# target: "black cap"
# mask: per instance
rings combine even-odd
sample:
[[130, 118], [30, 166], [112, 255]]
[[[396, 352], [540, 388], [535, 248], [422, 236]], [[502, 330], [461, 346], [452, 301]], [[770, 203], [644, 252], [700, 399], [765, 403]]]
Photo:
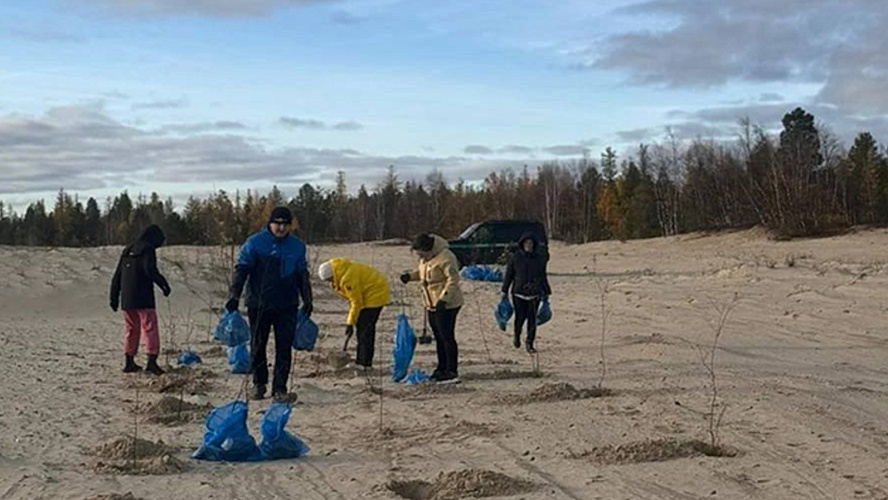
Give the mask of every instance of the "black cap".
[[269, 221], [270, 223], [273, 222], [277, 223], [292, 224], [293, 219], [291, 211], [287, 207], [283, 206], [279, 206], [274, 209], [271, 214]]

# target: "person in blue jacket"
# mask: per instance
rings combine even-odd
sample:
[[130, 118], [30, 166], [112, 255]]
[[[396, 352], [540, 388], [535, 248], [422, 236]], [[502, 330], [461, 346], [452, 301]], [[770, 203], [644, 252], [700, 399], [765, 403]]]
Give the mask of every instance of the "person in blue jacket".
[[301, 297], [303, 304], [302, 313], [309, 318], [312, 312], [312, 296], [306, 246], [300, 239], [290, 233], [293, 223], [292, 213], [285, 207], [278, 207], [273, 210], [268, 224], [260, 231], [250, 236], [241, 248], [238, 260], [234, 270], [228, 301], [224, 307], [229, 311], [238, 311], [240, 297], [246, 285], [246, 303], [251, 333], [251, 371], [253, 379], [252, 399], [261, 399], [265, 397], [269, 377], [266, 350], [267, 344], [272, 326], [275, 333], [275, 357], [272, 396], [277, 402], [291, 399], [287, 390], [287, 383], [291, 367], [291, 351], [297, 323], [297, 314]]

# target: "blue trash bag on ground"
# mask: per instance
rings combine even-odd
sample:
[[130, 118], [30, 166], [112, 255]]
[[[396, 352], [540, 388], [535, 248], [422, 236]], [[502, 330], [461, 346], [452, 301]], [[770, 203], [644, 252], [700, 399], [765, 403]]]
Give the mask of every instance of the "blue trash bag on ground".
[[406, 384], [411, 385], [417, 385], [425, 383], [430, 380], [430, 376], [420, 369], [414, 369], [410, 374], [405, 380]]
[[250, 332], [249, 325], [237, 311], [229, 312], [227, 310], [220, 320], [214, 331], [213, 339], [218, 341], [230, 347], [234, 347], [247, 342], [250, 340]]
[[249, 433], [247, 426], [248, 406], [245, 401], [234, 401], [213, 409], [205, 419], [205, 432], [201, 446], [190, 456], [194, 459], [212, 461], [234, 462], [257, 461], [262, 460], [262, 454], [254, 439]]
[[285, 428], [292, 412], [292, 406], [288, 403], [273, 403], [263, 416], [260, 423], [260, 429], [262, 440], [259, 446], [263, 459], [270, 460], [299, 458], [309, 453], [309, 448], [302, 440], [287, 432]]
[[498, 282], [503, 282], [503, 274], [500, 270], [484, 266], [476, 265], [474, 266], [469, 266], [464, 268], [461, 273], [461, 277], [466, 279], [475, 281]]
[[293, 348], [298, 351], [313, 351], [319, 334], [319, 328], [315, 322], [310, 318], [305, 318], [301, 310], [297, 313], [297, 322], [296, 331], [294, 337]]
[[547, 297], [544, 297], [540, 306], [537, 316], [537, 325], [539, 326], [544, 324], [551, 320], [552, 316], [552, 312], [551, 308], [550, 303]]
[[180, 354], [177, 360], [178, 364], [184, 366], [196, 364], [201, 364], [202, 361], [199, 355], [192, 351], [185, 351]]
[[511, 318], [514, 312], [514, 308], [508, 298], [503, 298], [497, 306], [495, 312], [495, 319], [501, 331], [506, 331], [508, 322]]
[[250, 372], [250, 357], [249, 350], [246, 343], [237, 346], [228, 348], [228, 363], [230, 367], [231, 373], [238, 374], [245, 374]]
[[392, 380], [395, 382], [401, 382], [408, 374], [408, 370], [414, 353], [416, 342], [416, 337], [406, 315], [400, 313], [394, 337], [394, 343], [393, 356], [394, 362]]

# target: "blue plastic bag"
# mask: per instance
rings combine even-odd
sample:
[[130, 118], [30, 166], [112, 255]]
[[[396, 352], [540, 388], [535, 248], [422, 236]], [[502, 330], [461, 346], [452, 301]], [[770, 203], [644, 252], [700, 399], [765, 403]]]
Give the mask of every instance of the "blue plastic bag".
[[511, 318], [514, 312], [514, 308], [508, 298], [503, 298], [498, 305], [494, 315], [500, 330], [506, 331], [508, 322]]
[[394, 337], [394, 344], [393, 354], [394, 362], [392, 380], [395, 382], [401, 382], [408, 374], [408, 370], [414, 353], [416, 342], [416, 337], [406, 315], [400, 313]]
[[199, 364], [203, 363], [199, 355], [192, 351], [186, 351], [179, 354], [177, 361], [179, 365], [182, 365], [186, 366], [188, 365]]
[[544, 297], [540, 306], [537, 316], [537, 325], [539, 326], [544, 324], [551, 320], [552, 316], [552, 312], [548, 297]]
[[463, 268], [460, 276], [466, 279], [475, 281], [498, 282], [503, 282], [503, 274], [500, 270], [484, 266], [476, 265]]
[[250, 357], [249, 350], [246, 343], [237, 346], [228, 348], [228, 363], [230, 367], [231, 373], [238, 374], [245, 374], [250, 372]]
[[247, 426], [248, 405], [243, 401], [235, 401], [213, 409], [205, 419], [205, 432], [201, 446], [190, 457], [199, 460], [233, 462], [258, 461], [262, 459], [262, 454], [254, 439], [249, 433]]
[[292, 412], [292, 406], [288, 403], [273, 403], [263, 416], [260, 423], [260, 429], [262, 440], [259, 446], [263, 459], [269, 460], [299, 458], [309, 453], [309, 448], [302, 440], [287, 432], [285, 428]]
[[227, 310], [220, 320], [213, 334], [214, 339], [230, 347], [246, 343], [250, 340], [250, 332], [249, 325], [237, 311], [229, 312]]
[[430, 376], [420, 369], [414, 369], [410, 374], [404, 381], [409, 385], [416, 385], [425, 383], [430, 380]]
[[301, 310], [297, 313], [297, 322], [296, 331], [294, 337], [293, 348], [298, 351], [311, 351], [313, 350], [319, 334], [319, 328], [315, 322], [310, 318], [305, 318]]

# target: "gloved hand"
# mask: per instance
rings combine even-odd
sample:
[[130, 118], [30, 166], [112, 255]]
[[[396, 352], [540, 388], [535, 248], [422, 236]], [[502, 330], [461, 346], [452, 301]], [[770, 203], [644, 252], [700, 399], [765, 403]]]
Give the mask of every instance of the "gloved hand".
[[501, 292], [500, 300], [502, 301], [504, 300], [508, 300], [508, 296], [507, 292]]
[[447, 304], [440, 300], [433, 306], [432, 305], [431, 312], [438, 313], [444, 312], [446, 309], [446, 305]]
[[114, 301], [110, 301], [110, 306], [112, 310], [112, 311], [117, 312], [119, 307], [119, 306], [118, 302]]
[[225, 309], [229, 312], [234, 312], [238, 310], [239, 304], [239, 300], [235, 298], [231, 298], [233, 299], [228, 300], [225, 305]]
[[351, 325], [347, 325], [345, 333], [347, 337], [352, 336], [354, 333], [354, 326]]
[[302, 313], [305, 319], [307, 319], [311, 317], [313, 310], [313, 303], [311, 302], [307, 302], [303, 305], [302, 309]]
[[168, 297], [171, 293], [171, 289], [169, 286], [165, 286], [167, 287], [162, 288], [162, 292], [164, 296], [164, 297]]
[[402, 283], [406, 285], [410, 280], [410, 274], [409, 272], [405, 272], [401, 274], [399, 278]]

